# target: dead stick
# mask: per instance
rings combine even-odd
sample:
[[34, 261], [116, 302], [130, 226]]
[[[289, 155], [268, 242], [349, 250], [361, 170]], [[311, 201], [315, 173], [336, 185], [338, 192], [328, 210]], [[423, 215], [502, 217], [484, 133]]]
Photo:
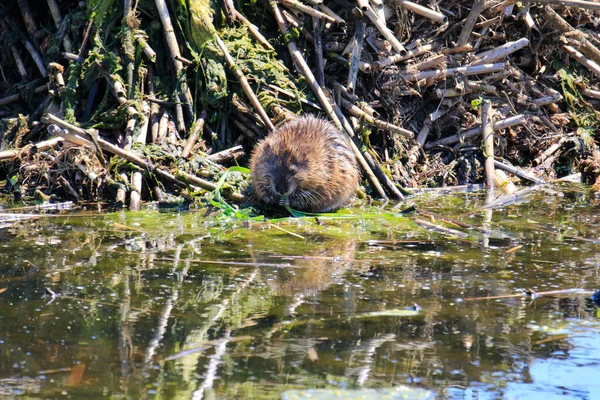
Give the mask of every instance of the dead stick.
[[479, 59], [470, 64], [472, 65], [480, 65], [485, 64], [492, 63], [499, 60], [504, 58], [513, 53], [521, 49], [529, 44], [529, 40], [526, 38], [522, 38], [516, 41], [505, 43], [505, 44], [494, 49], [484, 53], [485, 54], [476, 55]]
[[368, 0], [357, 0], [358, 5], [364, 14], [372, 21], [375, 26], [379, 31], [390, 43], [396, 52], [402, 54], [406, 54], [406, 50], [404, 47], [396, 37], [393, 31], [388, 28], [383, 20], [379, 18], [369, 4]]
[[181, 156], [187, 159], [189, 156], [193, 147], [198, 139], [203, 130], [205, 122], [207, 115], [207, 111], [203, 110], [197, 120], [193, 125], [190, 131], [188, 139], [182, 151]]
[[357, 20], [355, 28], [355, 32], [352, 39], [352, 46], [351, 53], [350, 66], [348, 74], [347, 91], [351, 93], [354, 93], [356, 86], [356, 82], [358, 74], [359, 64], [360, 59], [362, 51], [365, 32], [366, 25], [362, 20]]
[[363, 155], [365, 159], [379, 180], [392, 196], [395, 200], [402, 201], [404, 200], [404, 196], [400, 191], [388, 177], [379, 165], [368, 152], [364, 152]]
[[[172, 61], [178, 76], [183, 75], [183, 63], [177, 58], [181, 57], [178, 44], [167, 6], [165, 0], [155, 0], [163, 28], [164, 34]], [[193, 101], [186, 81], [182, 77], [181, 86], [181, 91], [180, 96], [182, 103], [186, 106], [186, 110], [190, 116], [193, 115]], [[181, 106], [179, 103], [175, 106], [181, 110]]]
[[29, 145], [19, 149], [8, 150], [0, 151], [0, 161], [11, 160], [17, 157], [26, 152], [29, 152], [35, 149], [35, 152], [38, 152], [47, 150], [62, 143], [64, 139], [60, 138], [53, 138], [42, 142], [40, 142], [34, 145]]
[[42, 57], [32, 43], [28, 40], [22, 39], [23, 43], [25, 47], [30, 54], [41, 75], [44, 77], [47, 77], [47, 74], [43, 58]]
[[565, 44], [563, 47], [569, 55], [577, 60], [581, 64], [587, 68], [591, 72], [595, 75], [600, 78], [600, 65], [595, 62], [584, 55], [574, 48]]
[[568, 7], [587, 9], [600, 10], [600, 3], [589, 1], [564, 0], [563, 0], [535, 0], [534, 3], [549, 4], [555, 4], [562, 5]]
[[[172, 183], [182, 187], [188, 187], [187, 183], [177, 178], [171, 173], [153, 165], [143, 158], [134, 153], [126, 151], [98, 137], [93, 137], [94, 140], [102, 150], [109, 152], [129, 161], [159, 176]], [[62, 129], [55, 132], [69, 141], [75, 136], [75, 142], [78, 144], [84, 144], [93, 147], [95, 146], [89, 138], [93, 135], [87, 131], [76, 126], [68, 123], [50, 114], [45, 114], [42, 122], [55, 124], [62, 128]], [[213, 191], [217, 188], [215, 184], [184, 172], [178, 172], [190, 183], [208, 191]], [[231, 193], [228, 199], [237, 202], [246, 202], [245, 196], [237, 193]], [[67, 131], [65, 135], [63, 130]]]
[[[482, 127], [476, 127], [452, 136], [442, 139], [430, 144], [424, 146], [428, 149], [437, 146], [447, 146], [455, 144], [463, 140], [471, 139], [481, 134], [482, 130]], [[510, 117], [503, 120], [497, 121], [494, 124], [494, 130], [499, 130], [507, 128], [516, 125], [524, 123], [526, 121], [526, 117], [520, 114], [516, 116]]]
[[216, 32], [213, 37], [217, 45], [225, 57], [227, 63], [238, 79], [242, 88], [269, 131], [275, 130], [275, 128], [254, 92], [253, 92], [247, 79], [243, 73], [237, 66], [234, 60], [229, 53], [225, 44]]
[[317, 81], [320, 86], [324, 86], [325, 84], [324, 62], [323, 53], [322, 35], [321, 34], [322, 28], [322, 24], [321, 20], [315, 17], [312, 17], [313, 27], [313, 43], [315, 51], [316, 71], [316, 77]]
[[545, 184], [546, 182], [545, 180], [537, 178], [538, 177], [533, 176], [514, 166], [505, 164], [499, 161], [495, 160], [494, 164], [496, 168], [506, 171], [515, 175], [521, 178], [528, 180], [537, 184]]
[[461, 47], [466, 45], [469, 41], [472, 31], [477, 20], [480, 14], [483, 10], [486, 0], [476, 0], [473, 4], [464, 24], [457, 43], [457, 47]]
[[595, 292], [582, 289], [577, 288], [573, 289], [558, 290], [543, 292], [525, 292], [518, 294], [506, 295], [490, 296], [470, 298], [465, 298], [462, 300], [467, 301], [490, 300], [515, 298], [528, 296], [537, 297], [545, 296], [568, 295], [577, 295], [586, 296], [593, 295]]
[[269, 43], [265, 37], [261, 34], [259, 29], [240, 13], [236, 10], [234, 10], [234, 14], [235, 18], [239, 20], [248, 27], [248, 29], [253, 35], [258, 42], [264, 47], [270, 50], [274, 50], [273, 46]]
[[581, 43], [580, 49], [589, 57], [598, 63], [600, 63], [600, 51], [594, 44], [589, 41], [584, 33], [572, 26], [552, 9], [550, 6], [544, 6], [544, 15], [555, 28], [563, 32], [566, 36], [573, 37]]
[[134, 171], [131, 175], [131, 183], [132, 189], [130, 193], [130, 210], [135, 211], [139, 211], [141, 207], [141, 195], [143, 178], [142, 174], [138, 171]]
[[354, 116], [358, 118], [362, 118], [368, 123], [375, 126], [380, 129], [399, 134], [405, 137], [411, 138], [414, 137], [414, 133], [408, 130], [382, 120], [373, 117], [368, 114], [362, 110], [358, 107], [354, 105], [347, 100], [342, 98], [342, 107], [352, 114]]
[[599, 90], [595, 90], [584, 88], [581, 93], [585, 96], [596, 99], [600, 99], [600, 92]]
[[460, 237], [463, 238], [467, 238], [469, 235], [466, 233], [453, 229], [448, 228], [438, 225], [436, 225], [424, 220], [416, 218], [411, 218], [414, 223], [418, 225], [422, 226], [428, 229], [434, 230], [442, 233]]
[[[56, 0], [47, 0], [48, 6], [51, 14], [55, 23], [56, 29], [60, 29], [63, 18], [61, 14]], [[73, 47], [69, 37], [65, 31], [63, 38], [63, 46], [66, 52], [73, 52]]]
[[484, 99], [482, 107], [482, 128], [484, 149], [483, 153], [485, 158], [486, 186], [486, 189], [493, 194], [494, 190], [494, 137], [494, 133], [492, 115], [493, 112], [490, 100]]
[[492, 73], [502, 71], [508, 67], [503, 63], [496, 63], [494, 64], [488, 64], [473, 66], [465, 66], [453, 68], [424, 71], [411, 74], [403, 74], [402, 76], [404, 80], [411, 82], [416, 82], [425, 79], [454, 76], [458, 74], [462, 74], [466, 76], [472, 75]]
[[328, 7], [322, 4], [319, 4], [318, 7], [323, 13], [329, 16], [334, 19], [336, 23], [341, 24], [346, 24], [345, 20]]
[[[1, 98], [0, 99], [0, 106], [1, 106], [14, 102], [18, 101], [22, 98], [22, 94], [16, 94]], [[34, 89], [34, 93], [40, 93], [48, 90], [48, 85], [40, 85]]]
[[245, 153], [242, 145], [239, 145], [207, 156], [207, 159], [219, 164], [233, 160], [243, 157]]
[[323, 19], [329, 22], [336, 22], [335, 19], [324, 13], [314, 9], [295, 0], [279, 0], [280, 3], [288, 7], [305, 13], [311, 16], [316, 18]]
[[421, 147], [424, 145], [433, 125], [432, 114], [428, 114], [424, 121], [423, 126], [419, 132], [418, 136], [417, 137], [417, 142]]
[[37, 23], [34, 18], [33, 13], [29, 4], [27, 0], [19, 0], [17, 2], [22, 15], [26, 30], [31, 39], [35, 39], [36, 35], [38, 31], [38, 27]]
[[446, 16], [443, 14], [430, 9], [430, 8], [425, 7], [410, 1], [402, 0], [396, 0], [395, 3], [402, 7], [415, 13], [428, 18], [436, 22], [443, 24], [446, 20]]
[[396, 54], [386, 58], [380, 60], [373, 63], [373, 67], [378, 68], [383, 68], [392, 64], [407, 60], [428, 52], [434, 50], [437, 46], [434, 44], [425, 44], [427, 45], [420, 46], [416, 48], [406, 52], [405, 54]]

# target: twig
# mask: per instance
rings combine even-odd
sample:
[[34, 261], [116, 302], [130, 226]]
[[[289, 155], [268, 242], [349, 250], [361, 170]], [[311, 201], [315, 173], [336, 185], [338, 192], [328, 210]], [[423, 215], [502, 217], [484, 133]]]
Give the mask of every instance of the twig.
[[150, 115], [149, 119], [150, 127], [150, 133], [151, 143], [157, 143], [158, 137], [160, 117], [159, 112], [160, 112], [160, 108], [157, 102], [153, 101], [156, 94], [155, 84], [153, 80], [154, 76], [154, 69], [152, 66], [148, 66], [148, 96], [147, 98], [150, 102]]
[[51, 148], [62, 144], [63, 140], [62, 138], [53, 138], [33, 145], [29, 145], [19, 149], [8, 150], [0, 151], [0, 161], [11, 160], [27, 152], [35, 152], [35, 153], [47, 150]]
[[236, 9], [235, 8], [234, 13], [235, 18], [239, 20], [248, 27], [248, 29], [258, 42], [264, 47], [270, 50], [274, 50], [274, 48], [260, 32], [261, 31]]
[[483, 229], [463, 222], [458, 220], [443, 216], [439, 214], [429, 211], [417, 208], [416, 213], [424, 216], [429, 218], [433, 220], [439, 220], [451, 225], [465, 229], [467, 229], [479, 231], [483, 231]]
[[[103, 150], [114, 154], [143, 168], [176, 185], [183, 187], [188, 187], [186, 182], [177, 178], [169, 172], [163, 169], [154, 166], [143, 158], [131, 152], [126, 151], [98, 137], [94, 137], [87, 131], [66, 122], [50, 114], [44, 114], [43, 122], [55, 124], [62, 128], [56, 131], [57, 134], [68, 140], [80, 145], [87, 145], [93, 147], [95, 142]], [[217, 188], [215, 184], [184, 172], [177, 172], [190, 183], [208, 191], [213, 191]], [[237, 202], [246, 202], [245, 196], [237, 193], [226, 194], [230, 200]], [[89, 138], [93, 138], [93, 142]]]
[[535, 186], [531, 186], [520, 190], [511, 194], [503, 195], [488, 203], [481, 207], [480, 210], [489, 210], [505, 206], [521, 200], [528, 195], [539, 188], [539, 184]]
[[348, 78], [347, 87], [348, 92], [353, 93], [356, 87], [356, 80], [358, 75], [359, 63], [361, 56], [362, 51], [366, 25], [363, 21], [360, 20], [356, 22], [355, 31], [352, 39], [350, 66], [348, 74]]
[[600, 3], [589, 1], [565, 0], [534, 0], [533, 2], [537, 3], [546, 4], [555, 4], [562, 5], [568, 7], [587, 9], [600, 10]]
[[485, 158], [486, 186], [488, 193], [492, 192], [492, 199], [495, 185], [494, 182], [494, 132], [492, 116], [492, 110], [491, 101], [485, 99], [483, 101], [481, 115], [482, 123], [483, 145], [484, 147], [483, 154]]
[[261, 119], [269, 131], [275, 130], [275, 128], [254, 92], [253, 92], [247, 79], [243, 73], [237, 66], [234, 60], [229, 53], [225, 44], [216, 32], [213, 36], [215, 42], [225, 57], [227, 63], [238, 79], [242, 88], [257, 112], [260, 115]]
[[546, 96], [545, 96], [531, 100], [531, 103], [537, 106], [550, 105], [562, 100], [563, 96], [558, 92], [556, 92], [550, 95]]
[[377, 15], [373, 10], [369, 4], [367, 0], [357, 0], [358, 5], [364, 14], [372, 21], [375, 26], [379, 31], [390, 43], [394, 49], [396, 51], [401, 54], [406, 54], [406, 50], [394, 34]]
[[471, 65], [480, 65], [485, 64], [492, 63], [499, 60], [504, 58], [510, 54], [515, 52], [521, 49], [529, 44], [529, 40], [526, 38], [522, 38], [516, 41], [505, 43], [505, 44], [487, 52], [475, 56], [479, 59], [471, 63]]
[[436, 22], [442, 23], [442, 24], [446, 22], [446, 16], [443, 14], [430, 9], [430, 8], [425, 7], [410, 1], [402, 0], [395, 0], [395, 3], [402, 7], [415, 13], [428, 18]]
[[146, 39], [143, 34], [139, 33], [135, 35], [135, 38], [142, 50], [147, 59], [151, 62], [154, 63], [156, 62], [156, 53], [148, 43], [147, 43]]
[[[467, 76], [472, 75], [493, 73], [505, 70], [508, 67], [503, 63], [497, 63], [493, 64], [488, 64], [473, 66], [467, 66], [445, 69], [441, 69], [411, 73], [402, 74], [403, 79], [410, 82], [415, 82], [426, 79], [453, 76], [460, 74]], [[397, 85], [397, 82], [393, 83]]]
[[243, 157], [245, 153], [244, 149], [242, 145], [239, 145], [210, 155], [206, 157], [207, 159], [219, 164], [220, 164]]
[[563, 47], [568, 54], [575, 59], [589, 70], [595, 75], [600, 78], [600, 65], [595, 62], [584, 55], [574, 48], [568, 45], [564, 45]]
[[[476, 127], [463, 132], [440, 140], [433, 143], [428, 144], [424, 147], [429, 148], [437, 146], [447, 146], [455, 144], [462, 140], [466, 140], [474, 138], [482, 133], [482, 127]], [[499, 130], [503, 129], [520, 124], [522, 124], [526, 121], [526, 117], [523, 115], [518, 115], [516, 116], [510, 117], [503, 120], [497, 121], [494, 122], [494, 130]]]
[[313, 41], [314, 39], [312, 33], [308, 31], [300, 21], [293, 15], [289, 12], [285, 10], [281, 10], [281, 13], [290, 24], [300, 31], [300, 33], [304, 35], [308, 40]]
[[182, 151], [181, 156], [182, 157], [187, 159], [189, 156], [195, 144], [203, 130], [205, 122], [207, 115], [207, 111], [203, 110], [197, 120], [193, 125], [190, 132], [188, 139]]
[[585, 88], [583, 89], [582, 89], [581, 93], [585, 96], [596, 99], [600, 99], [600, 90], [594, 90]]
[[306, 104], [318, 110], [322, 110], [322, 108], [317, 104], [308, 100], [303, 98], [299, 98], [294, 93], [279, 87], [272, 84], [269, 84], [266, 86], [276, 92], [281, 93], [291, 98], [295, 98], [296, 99], [302, 103]]
[[469, 236], [467, 233], [437, 225], [436, 225], [424, 220], [416, 218], [412, 218], [413, 222], [416, 224], [431, 230], [434, 230], [446, 234], [462, 238], [466, 238]]
[[[60, 29], [63, 19], [61, 13], [56, 0], [47, 0], [48, 6], [56, 27], [58, 29]], [[63, 38], [63, 46], [66, 52], [73, 52], [73, 47], [69, 37], [65, 31]]]
[[549, 296], [565, 295], [566, 296], [570, 295], [587, 296], [593, 295], [596, 292], [582, 289], [576, 288], [574, 289], [556, 290], [552, 291], [540, 292], [535, 292], [530, 290], [521, 293], [509, 295], [487, 296], [483, 297], [465, 298], [462, 300], [467, 301], [492, 300], [503, 299], [516, 298], [530, 296], [536, 298], [538, 297]]
[[551, 156], [562, 147], [565, 142], [569, 140], [569, 139], [566, 135], [559, 140], [555, 143], [550, 146], [539, 156], [534, 159], [532, 163], [537, 166], [538, 165], [542, 164], [547, 159]]
[[293, 9], [303, 12], [311, 16], [316, 18], [323, 19], [330, 22], [336, 22], [335, 19], [324, 13], [314, 9], [299, 2], [295, 0], [277, 0], [282, 4]]
[[41, 56], [32, 43], [28, 40], [23, 39], [23, 43], [25, 47], [30, 54], [41, 75], [44, 77], [47, 77], [47, 74], [42, 56]]
[[404, 196], [400, 191], [388, 177], [384, 172], [379, 165], [366, 150], [363, 154], [365, 159], [379, 180], [382, 184], [388, 191], [388, 192], [395, 200], [402, 201], [404, 200]]
[[464, 89], [460, 90], [456, 89], [436, 89], [435, 92], [436, 97], [441, 99], [444, 98], [460, 97], [470, 93], [477, 92], [482, 92], [490, 95], [497, 96], [497, 90], [495, 86], [466, 80], [465, 81]]
[[[16, 94], [1, 98], [0, 99], [0, 106], [3, 106], [10, 103], [18, 101], [22, 98], [22, 94]], [[34, 89], [34, 93], [41, 93], [48, 90], [48, 85], [40, 85]]]
[[476, 0], [471, 7], [471, 9], [466, 19], [461, 32], [458, 39], [457, 43], [457, 47], [461, 47], [466, 45], [469, 41], [472, 31], [477, 20], [481, 12], [483, 11], [486, 0]]
[[419, 145], [422, 146], [424, 145], [429, 134], [432, 126], [433, 124], [432, 115], [428, 114], [423, 123], [423, 126], [419, 132], [416, 140]]
[[544, 6], [544, 15], [554, 27], [565, 34], [565, 36], [572, 37], [579, 41], [582, 44], [578, 48], [589, 57], [593, 59], [596, 63], [600, 63], [600, 50], [591, 42], [586, 37], [580, 30], [574, 28], [565, 20], [559, 15], [549, 6]]
[[119, 180], [118, 187], [115, 198], [115, 203], [120, 207], [124, 206], [126, 202], [126, 198], [128, 190], [129, 184], [129, 180], [127, 174], [121, 172], [118, 176]]
[[388, 66], [392, 64], [407, 60], [428, 52], [433, 50], [437, 47], [434, 43], [430, 44], [423, 45], [409, 51], [404, 54], [396, 54], [392, 56], [388, 57], [372, 63], [372, 66], [380, 69]]
[[387, 122], [373, 117], [362, 110], [358, 107], [349, 102], [348, 100], [342, 99], [342, 107], [348, 111], [355, 117], [364, 119], [368, 124], [375, 126], [379, 129], [385, 130], [390, 132], [399, 134], [405, 137], [412, 138], [414, 137], [414, 133], [406, 129], [397, 126]]
[[129, 207], [131, 211], [139, 211], [141, 207], [141, 199], [142, 183], [143, 179], [142, 174], [138, 171], [134, 171], [131, 175], [131, 183], [132, 189], [130, 193], [130, 207]]
[[316, 71], [316, 77], [317, 81], [320, 86], [324, 86], [325, 84], [324, 62], [323, 53], [322, 34], [321, 36], [322, 26], [321, 20], [315, 17], [312, 17], [313, 29], [313, 43], [315, 51]]
[[342, 18], [328, 7], [323, 4], [319, 4], [318, 7], [323, 13], [329, 16], [334, 19], [336, 23], [340, 24], [344, 24], [346, 23], [344, 19]]
[[436, 55], [417, 63], [412, 64], [407, 67], [407, 72], [418, 71], [429, 70], [427, 69], [437, 68], [442, 65], [447, 63], [450, 58], [446, 55]]
[[34, 39], [38, 31], [38, 27], [33, 15], [32, 11], [27, 0], [19, 0], [17, 2], [22, 15], [26, 30], [30, 38]]
[[[23, 79], [26, 79], [28, 75], [27, 70], [18, 50], [15, 44], [14, 43], [10, 45], [11, 52], [15, 61], [16, 66], [19, 73]], [[0, 22], [2, 22], [1, 19]]]
[[[183, 63], [177, 59], [181, 56], [168, 9], [165, 0], [155, 0], [157, 8], [162, 24], [166, 42], [170, 53], [172, 62], [175, 67], [176, 72], [179, 78], [181, 76], [181, 84], [180, 101], [184, 104], [189, 115], [193, 115], [193, 101], [186, 81], [183, 77]], [[178, 102], [176, 106], [181, 110], [181, 106]]]
[[544, 180], [531, 175], [520, 169], [511, 165], [508, 165], [496, 160], [494, 162], [494, 166], [499, 169], [506, 171], [515, 175], [521, 178], [528, 180], [537, 184], [544, 184], [547, 182]]

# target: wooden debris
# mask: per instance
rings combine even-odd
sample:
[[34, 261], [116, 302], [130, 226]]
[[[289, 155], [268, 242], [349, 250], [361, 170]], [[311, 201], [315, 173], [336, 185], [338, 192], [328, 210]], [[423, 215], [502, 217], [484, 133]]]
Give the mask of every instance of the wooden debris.
[[[490, 194], [496, 167], [535, 184], [551, 182], [555, 175], [583, 167], [586, 182], [600, 182], [600, 170], [589, 156], [600, 147], [600, 43], [595, 31], [600, 22], [598, 1], [540, 0], [525, 2], [480, 0], [437, 2], [421, 0], [368, 1], [270, 0], [266, 8], [228, 2], [218, 9], [156, 0], [140, 8], [136, 2], [118, 0], [113, 7], [89, 10], [86, 2], [46, 0], [40, 8], [25, 0], [8, 5], [0, 20], [0, 38], [6, 45], [6, 57], [0, 59], [0, 163], [26, 172], [23, 195], [86, 200], [101, 197], [136, 207], [157, 193], [180, 195], [192, 185], [213, 192], [224, 169], [217, 163], [244, 165], [256, 142], [282, 122], [306, 112], [320, 112], [349, 137], [371, 197], [401, 200], [405, 189], [436, 185], [473, 189], [486, 180]], [[248, 177], [224, 191], [231, 201], [244, 202]], [[479, 115], [479, 104], [487, 110], [491, 102], [495, 116]], [[7, 173], [0, 170], [0, 181], [7, 180]], [[140, 187], [140, 180], [156, 187]], [[489, 140], [479, 147], [481, 135]], [[54, 123], [62, 129], [48, 129]], [[276, 24], [264, 23], [274, 17]]]

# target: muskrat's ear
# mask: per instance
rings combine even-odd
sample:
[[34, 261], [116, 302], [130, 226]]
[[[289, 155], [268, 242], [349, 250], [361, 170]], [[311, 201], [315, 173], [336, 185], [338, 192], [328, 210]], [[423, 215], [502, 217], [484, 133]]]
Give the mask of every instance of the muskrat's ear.
[[272, 149], [271, 145], [267, 142], [264, 142], [262, 145], [262, 151], [266, 154], [272, 154]]

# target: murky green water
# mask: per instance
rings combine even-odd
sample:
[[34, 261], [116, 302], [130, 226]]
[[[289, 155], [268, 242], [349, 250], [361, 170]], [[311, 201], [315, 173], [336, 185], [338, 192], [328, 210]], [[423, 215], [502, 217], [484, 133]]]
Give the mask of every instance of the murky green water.
[[[511, 295], [529, 288], [539, 291], [580, 288], [593, 291], [600, 288], [599, 211], [582, 188], [572, 187], [534, 195], [528, 202], [492, 212], [489, 234], [465, 230], [467, 237], [456, 237], [420, 227], [407, 217], [390, 217], [391, 207], [370, 209], [368, 220], [316, 221], [312, 219], [265, 223], [233, 223], [200, 213], [123, 212], [86, 216], [55, 216], [20, 223], [0, 230], [0, 397], [57, 398], [133, 398], [278, 399], [286, 390], [316, 388], [387, 388], [403, 385], [430, 390], [434, 397], [456, 399], [600, 399], [600, 312], [585, 295], [554, 297], [468, 300], [475, 297]], [[480, 227], [486, 226], [484, 213], [458, 217], [462, 212], [476, 208], [483, 200], [483, 195], [465, 194], [452, 196], [430, 196], [414, 199], [419, 207]], [[422, 308], [418, 313], [406, 308], [416, 303]]]

